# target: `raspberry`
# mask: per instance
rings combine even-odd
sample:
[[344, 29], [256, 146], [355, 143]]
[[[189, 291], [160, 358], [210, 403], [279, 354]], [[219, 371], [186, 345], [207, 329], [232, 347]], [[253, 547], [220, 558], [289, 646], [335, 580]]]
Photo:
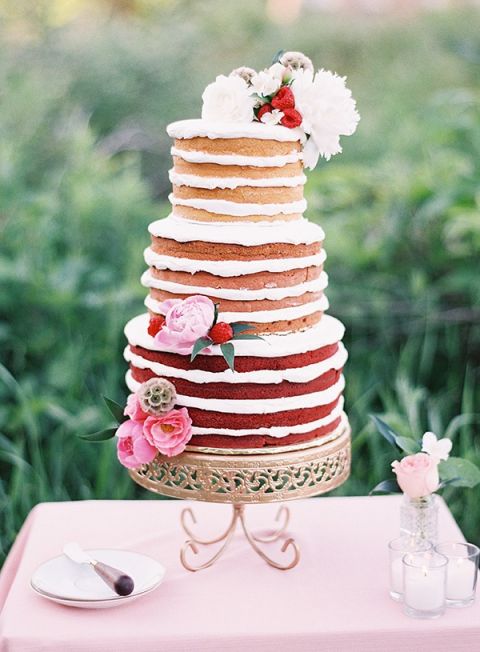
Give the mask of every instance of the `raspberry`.
[[260, 122], [262, 117], [265, 113], [268, 113], [272, 111], [272, 105], [268, 103], [266, 103], [258, 110], [257, 117]]
[[154, 337], [162, 328], [165, 322], [165, 317], [160, 315], [156, 315], [150, 317], [148, 328], [148, 334]]
[[223, 322], [219, 322], [213, 326], [209, 333], [210, 338], [212, 339], [215, 344], [222, 344], [230, 340], [233, 336], [233, 330], [230, 324]]
[[295, 101], [294, 94], [288, 86], [282, 86], [270, 103], [275, 108], [283, 111], [287, 109], [293, 109], [295, 106]]
[[301, 114], [297, 110], [289, 108], [283, 110], [284, 115], [280, 121], [282, 125], [288, 128], [294, 128], [300, 126], [302, 122], [303, 118]]

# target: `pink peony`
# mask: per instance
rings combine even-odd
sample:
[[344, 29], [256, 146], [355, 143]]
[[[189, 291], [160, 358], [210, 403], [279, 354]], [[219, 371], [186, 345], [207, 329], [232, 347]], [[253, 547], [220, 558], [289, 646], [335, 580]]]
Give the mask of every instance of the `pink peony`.
[[405, 456], [401, 461], [393, 461], [392, 466], [393, 472], [396, 474], [398, 483], [403, 492], [411, 498], [418, 498], [427, 496], [436, 491], [439, 487], [438, 461], [425, 453], [416, 453], [418, 454]]
[[193, 295], [184, 300], [178, 299], [164, 301], [160, 310], [165, 313], [165, 324], [155, 337], [156, 342], [169, 350], [179, 354], [190, 354], [195, 342], [198, 338], [207, 336], [209, 331], [213, 324], [215, 312], [214, 303], [207, 297], [200, 295]]
[[127, 468], [135, 468], [151, 461], [157, 456], [157, 450], [146, 439], [143, 433], [143, 422], [129, 419], [122, 423], [116, 431], [117, 440], [117, 453], [120, 463]]
[[143, 425], [143, 430], [146, 440], [161, 453], [169, 457], [177, 455], [182, 452], [192, 435], [192, 422], [186, 408], [179, 408], [158, 416], [151, 416], [147, 418]]
[[136, 394], [130, 394], [127, 399], [127, 403], [124, 411], [124, 415], [135, 421], [142, 421], [149, 417], [147, 413], [143, 411], [138, 397]]

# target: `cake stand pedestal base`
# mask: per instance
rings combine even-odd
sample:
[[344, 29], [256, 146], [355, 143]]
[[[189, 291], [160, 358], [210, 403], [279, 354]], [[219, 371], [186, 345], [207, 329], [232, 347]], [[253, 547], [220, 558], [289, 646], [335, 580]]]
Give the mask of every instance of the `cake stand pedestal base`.
[[[288, 570], [296, 566], [300, 559], [300, 551], [293, 538], [284, 536], [288, 525], [290, 514], [288, 507], [282, 505], [276, 514], [277, 527], [271, 534], [262, 536], [249, 532], [245, 517], [245, 504], [232, 504], [232, 518], [225, 532], [211, 540], [202, 539], [193, 532], [190, 524], [187, 522], [189, 518], [194, 526], [198, 522], [191, 508], [184, 509], [181, 514], [181, 524], [189, 538], [185, 543], [180, 552], [181, 563], [187, 570], [195, 572], [212, 566], [224, 553], [232, 539], [239, 523], [247, 540], [255, 552], [269, 565], [280, 570]], [[199, 554], [199, 547], [208, 547], [216, 544], [221, 544], [217, 551], [205, 562], [196, 564], [188, 561], [189, 553]], [[264, 551], [261, 544], [269, 544], [284, 539], [280, 551], [284, 555], [289, 555], [290, 560], [284, 562], [275, 560]]]

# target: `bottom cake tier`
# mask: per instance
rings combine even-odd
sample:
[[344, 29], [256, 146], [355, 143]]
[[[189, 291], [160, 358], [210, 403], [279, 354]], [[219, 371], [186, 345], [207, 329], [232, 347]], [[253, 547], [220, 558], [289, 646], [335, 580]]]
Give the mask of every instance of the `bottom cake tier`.
[[343, 396], [344, 382], [342, 371], [348, 354], [341, 342], [344, 326], [334, 317], [324, 316], [319, 324], [305, 331], [283, 335], [268, 335], [262, 340], [248, 340], [235, 342], [235, 372], [229, 370], [223, 357], [212, 347], [211, 351], [201, 354], [192, 362], [188, 356], [161, 350], [154, 338], [147, 334], [148, 315], [140, 315], [127, 324], [125, 332], [129, 344], [124, 355], [130, 366], [126, 379], [129, 389], [134, 393], [142, 383], [154, 377], [165, 378], [174, 384], [177, 392], [177, 407], [187, 407], [193, 426], [190, 446], [223, 449], [259, 449], [300, 445], [334, 439], [344, 428]]

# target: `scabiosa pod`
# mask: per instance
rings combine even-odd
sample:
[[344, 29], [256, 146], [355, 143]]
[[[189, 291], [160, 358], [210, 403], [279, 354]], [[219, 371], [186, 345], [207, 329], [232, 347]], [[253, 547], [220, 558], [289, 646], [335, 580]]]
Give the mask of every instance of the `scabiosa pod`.
[[159, 378], [155, 377], [143, 383], [139, 388], [136, 393], [138, 400], [143, 411], [150, 415], [159, 415], [167, 412], [171, 410], [175, 404], [177, 397], [174, 385], [169, 381], [163, 378]]

